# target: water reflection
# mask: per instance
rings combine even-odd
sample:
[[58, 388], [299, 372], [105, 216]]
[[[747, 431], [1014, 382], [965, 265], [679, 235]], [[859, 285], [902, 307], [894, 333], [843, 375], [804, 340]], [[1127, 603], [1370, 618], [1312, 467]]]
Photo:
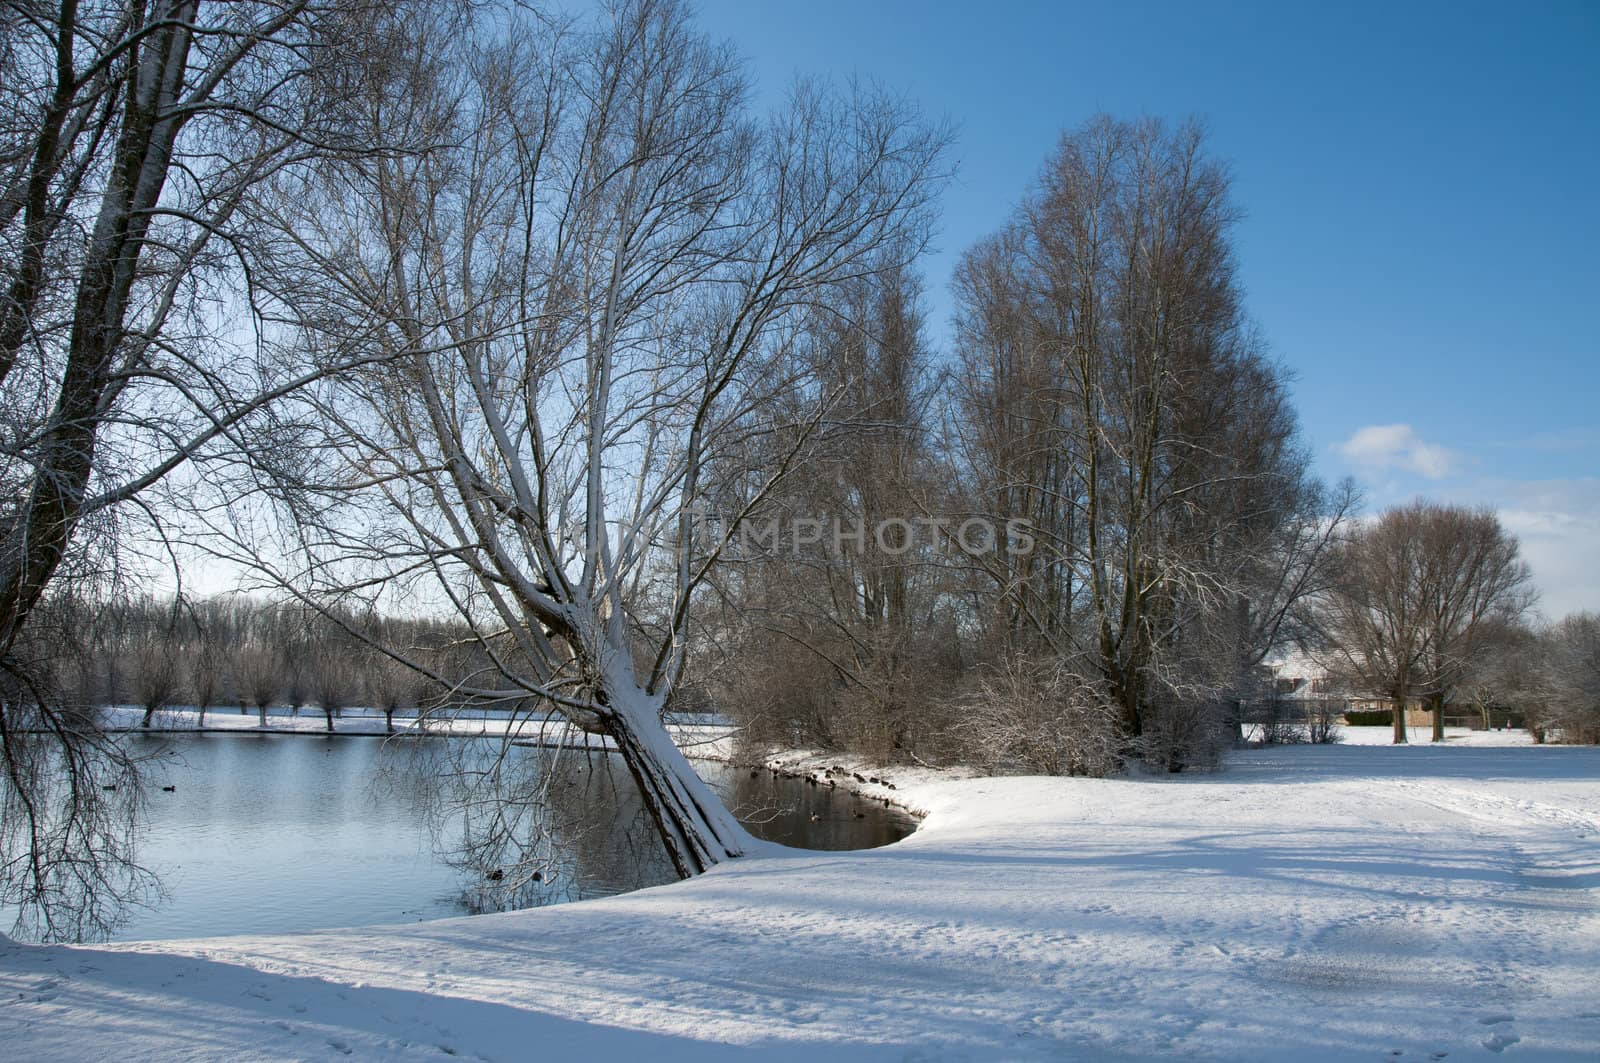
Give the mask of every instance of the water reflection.
[[[400, 776], [427, 821], [446, 828], [435, 834], [435, 846], [467, 882], [462, 904], [472, 912], [508, 910], [606, 895], [673, 881], [676, 874], [620, 758], [588, 751], [520, 746], [485, 740], [472, 743], [414, 743]], [[835, 850], [876, 847], [903, 838], [915, 825], [905, 814], [833, 789], [765, 771], [702, 762], [696, 767], [755, 836], [799, 848]]]
[[[429, 919], [599, 896], [670, 881], [675, 877], [622, 764], [610, 756], [502, 745], [496, 740], [381, 740], [375, 738], [245, 734], [198, 734], [179, 736], [134, 736], [138, 754], [153, 756], [148, 823], [140, 835], [140, 859], [160, 876], [171, 900], [158, 908], [137, 910], [111, 937], [119, 940], [291, 931]], [[905, 815], [824, 787], [704, 762], [696, 765], [755, 834], [787, 844], [813, 848], [858, 848], [884, 844], [908, 834], [914, 823]], [[505, 802], [497, 806], [485, 784], [491, 778]]]

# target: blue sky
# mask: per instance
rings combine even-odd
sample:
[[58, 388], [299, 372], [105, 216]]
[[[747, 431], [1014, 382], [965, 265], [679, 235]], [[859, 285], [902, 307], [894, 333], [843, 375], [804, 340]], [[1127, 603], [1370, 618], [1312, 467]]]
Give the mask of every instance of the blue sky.
[[1338, 5], [1151, 3], [1095, 4], [699, 0], [701, 26], [744, 52], [763, 94], [779, 92], [794, 73], [873, 77], [957, 125], [960, 174], [947, 194], [938, 251], [927, 262], [931, 339], [941, 348], [948, 333], [948, 276], [960, 251], [1004, 221], [1062, 132], [1096, 113], [1205, 118], [1215, 154], [1229, 162], [1245, 219], [1235, 234], [1248, 304], [1278, 358], [1291, 372], [1306, 438], [1323, 476], [1357, 475], [1373, 509], [1418, 495], [1494, 506], [1523, 542], [1551, 616], [1600, 605], [1600, 63], [1600, 3]]

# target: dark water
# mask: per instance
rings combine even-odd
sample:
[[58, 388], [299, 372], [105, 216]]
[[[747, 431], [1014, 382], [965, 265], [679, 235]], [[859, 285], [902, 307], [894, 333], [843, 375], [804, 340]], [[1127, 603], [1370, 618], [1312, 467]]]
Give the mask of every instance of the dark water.
[[[626, 771], [615, 757], [571, 754], [558, 766], [541, 759], [549, 754], [482, 741], [483, 758], [510, 757], [518, 777], [534, 785], [559, 770], [542, 803], [526, 808], [528, 832], [540, 834], [540, 880], [509, 893], [489, 878], [495, 867], [514, 863], [503, 850], [466, 854], [462, 846], [474, 826], [472, 796], [451, 788], [463, 743], [437, 740], [386, 741], [363, 737], [197, 734], [168, 737], [135, 737], [139, 752], [156, 758], [140, 861], [159, 874], [169, 899], [158, 907], [136, 911], [111, 937], [123, 940], [276, 932], [414, 921], [607, 895], [675, 879], [638, 802]], [[756, 836], [812, 850], [866, 848], [899, 840], [915, 826], [904, 814], [844, 793], [745, 769], [697, 761], [696, 767]]]

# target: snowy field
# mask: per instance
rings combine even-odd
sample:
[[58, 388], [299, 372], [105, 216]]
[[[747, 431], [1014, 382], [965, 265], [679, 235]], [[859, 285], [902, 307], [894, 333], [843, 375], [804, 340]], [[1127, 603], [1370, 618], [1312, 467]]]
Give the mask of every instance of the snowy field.
[[[1473, 730], [1466, 728], [1449, 727], [1445, 729], [1446, 741], [1452, 746], [1534, 746], [1532, 736], [1525, 730]], [[1339, 726], [1337, 731], [1341, 744], [1368, 745], [1393, 745], [1393, 726]], [[1432, 729], [1430, 725], [1407, 727], [1408, 742], [1425, 746], [1432, 742]]]
[[1600, 748], [1507, 747], [1514, 735], [1390, 749], [1353, 734], [1348, 744], [1242, 752], [1217, 776], [1106, 780], [942, 778], [931, 773], [872, 773], [896, 785], [892, 796], [929, 813], [918, 833], [884, 850], [744, 859], [693, 881], [594, 902], [401, 927], [84, 948], [0, 946], [0, 1055], [17, 1060], [332, 1059], [639, 1060], [762, 1059], [1149, 1059], [1582, 1060], [1600, 1057]]

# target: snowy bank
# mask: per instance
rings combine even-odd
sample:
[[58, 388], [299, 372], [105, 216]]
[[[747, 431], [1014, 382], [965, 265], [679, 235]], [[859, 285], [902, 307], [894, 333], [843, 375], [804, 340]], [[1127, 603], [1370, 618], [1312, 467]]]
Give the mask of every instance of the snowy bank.
[[891, 771], [892, 794], [929, 813], [918, 833], [886, 849], [824, 854], [793, 852], [737, 861], [690, 882], [556, 908], [387, 928], [80, 948], [0, 946], [0, 1042], [19, 1059], [245, 1059], [722, 1059], [759, 1052], [772, 1059], [1147, 1058], [1296, 1059], [1593, 1059], [1600, 1050], [1600, 749], [1345, 746], [1252, 750], [1215, 776], [1111, 780], [1020, 778], [941, 779]]
[[[156, 711], [148, 728], [142, 726], [143, 710], [134, 706], [110, 706], [100, 709], [102, 723], [108, 730], [140, 734], [201, 733], [297, 734], [321, 736], [436, 737], [511, 737], [519, 743], [608, 751], [615, 748], [609, 739], [584, 732], [559, 718], [490, 716], [462, 713], [458, 715], [438, 714], [422, 719], [407, 711], [394, 714], [392, 732], [381, 710], [352, 707], [335, 716], [333, 732], [327, 729], [327, 720], [320, 709], [304, 708], [297, 714], [274, 709], [263, 724], [255, 709], [243, 715], [235, 709], [208, 709], [201, 727], [200, 712], [192, 708], [169, 708]], [[689, 722], [702, 718], [686, 716], [669, 723], [668, 729], [675, 742], [688, 753], [703, 747], [717, 759], [724, 759], [737, 729], [720, 717], [703, 717], [709, 722]]]

